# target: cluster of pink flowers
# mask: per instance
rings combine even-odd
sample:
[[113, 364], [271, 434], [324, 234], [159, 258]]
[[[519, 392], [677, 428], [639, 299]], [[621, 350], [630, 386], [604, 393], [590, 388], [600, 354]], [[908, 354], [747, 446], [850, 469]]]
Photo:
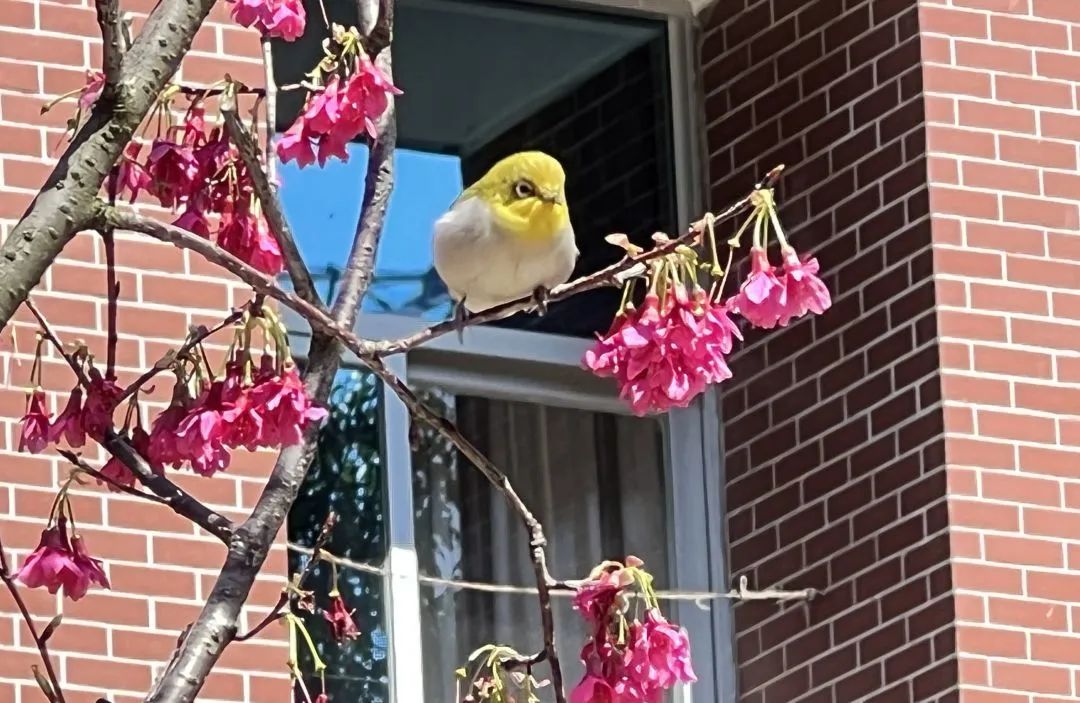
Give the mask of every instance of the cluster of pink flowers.
[[246, 27], [254, 27], [264, 36], [281, 38], [287, 41], [294, 41], [303, 35], [306, 24], [306, 11], [302, 0], [232, 0], [231, 15], [237, 23]]
[[50, 444], [57, 444], [63, 439], [69, 447], [77, 448], [83, 446], [87, 435], [100, 442], [104, 440], [106, 432], [112, 427], [112, 416], [123, 390], [113, 379], [102, 376], [92, 365], [89, 369], [90, 383], [83, 403], [84, 393], [80, 387], [73, 389], [64, 408], [53, 421], [45, 406], [45, 394], [39, 387], [28, 393], [27, 411], [22, 420], [22, 428], [20, 436], [20, 450], [35, 454], [41, 452]]
[[724, 357], [732, 350], [733, 338], [742, 338], [738, 329], [729, 317], [726, 307], [716, 303], [700, 288], [689, 293], [681, 282], [673, 281], [663, 300], [655, 293], [649, 293], [639, 309], [631, 305], [617, 316], [610, 330], [585, 355], [585, 365], [597, 375], [616, 378], [620, 388], [620, 397], [627, 400], [635, 413], [662, 412], [674, 407], [686, 407], [708, 384], [721, 382], [732, 375]]
[[81, 537], [70, 533], [66, 517], [60, 516], [53, 525], [43, 531], [38, 547], [28, 556], [16, 574], [16, 578], [30, 588], [46, 587], [49, 593], [55, 594], [62, 588], [64, 596], [74, 601], [81, 599], [93, 583], [107, 589], [111, 587], [100, 561], [90, 556]]
[[[174, 224], [204, 237], [214, 236], [218, 245], [238, 258], [266, 274], [275, 275], [283, 271], [284, 263], [280, 248], [261, 212], [260, 203], [254, 195], [249, 175], [235, 147], [219, 127], [206, 132], [202, 107], [195, 106], [189, 111], [182, 127], [170, 128], [166, 137], [154, 140], [144, 162], [139, 161], [143, 145], [133, 142], [128, 144], [112, 179], [114, 193], [128, 195], [132, 201], [143, 191], [150, 193], [166, 208], [182, 210]], [[212, 220], [217, 220], [217, 229], [213, 227]]]
[[301, 168], [318, 161], [321, 167], [332, 157], [348, 161], [347, 145], [364, 131], [374, 140], [376, 136], [376, 123], [389, 106], [389, 96], [402, 93], [391, 80], [360, 50], [356, 70], [344, 80], [333, 74], [326, 82], [321, 90], [310, 94], [303, 111], [277, 144], [277, 153], [282, 162], [295, 161]]
[[349, 640], [356, 639], [360, 633], [353, 618], [354, 609], [349, 609], [336, 588], [330, 593], [331, 603], [330, 611], [323, 611], [323, 616], [327, 623], [335, 640], [340, 643]]
[[[691, 683], [697, 680], [691, 663], [689, 639], [685, 630], [667, 621], [661, 613], [651, 587], [651, 578], [642, 569], [642, 562], [632, 557], [627, 559], [627, 566], [612, 564], [602, 567], [580, 586], [573, 604], [589, 626], [590, 634], [580, 654], [586, 674], [571, 692], [570, 703], [656, 703], [663, 693], [678, 683]], [[630, 596], [643, 597], [647, 606], [644, 620], [626, 621]]]
[[751, 249], [751, 270], [738, 293], [728, 300], [728, 307], [756, 327], [767, 329], [787, 326], [791, 321], [808, 313], [821, 314], [831, 306], [831, 298], [827, 288], [817, 275], [820, 266], [816, 258], [801, 259], [793, 248], [788, 247], [782, 248], [783, 262], [779, 275], [768, 259], [767, 250], [756, 247]]
[[[730, 271], [722, 271], [718, 260], [715, 233], [710, 223], [707, 227], [708, 243], [713, 259], [710, 271], [718, 279], [707, 294], [697, 283], [698, 257], [685, 246], [650, 263], [648, 277], [649, 291], [639, 309], [630, 301], [633, 278], [624, 287], [624, 301], [611, 327], [584, 356], [584, 365], [599, 376], [616, 378], [622, 396], [638, 416], [686, 406], [708, 386], [732, 377], [725, 356], [731, 353], [734, 339], [743, 339], [730, 314], [738, 314], [753, 326], [766, 329], [783, 326], [808, 313], [821, 314], [831, 306], [830, 292], [818, 276], [819, 264], [816, 258], [800, 258], [782, 233], [771, 190], [763, 189], [753, 193], [754, 211], [728, 245], [735, 249], [743, 232], [754, 222], [754, 242], [750, 252], [751, 271], [737, 293], [721, 303], [722, 287]], [[769, 263], [767, 252], [769, 226], [774, 228], [784, 262], [779, 272]], [[642, 253], [623, 236], [607, 240], [619, 246], [632, 256]]]
[[168, 466], [179, 467], [186, 463], [197, 473], [209, 476], [228, 467], [231, 449], [242, 447], [251, 450], [261, 447], [277, 447], [298, 444], [308, 426], [321, 421], [328, 413], [312, 403], [291, 360], [280, 366], [271, 355], [264, 355], [257, 371], [247, 383], [244, 379], [244, 364], [238, 361], [229, 364], [224, 377], [203, 383], [197, 398], [189, 397], [186, 382], [177, 382], [172, 403], [154, 420], [147, 443], [147, 458], [158, 469]]

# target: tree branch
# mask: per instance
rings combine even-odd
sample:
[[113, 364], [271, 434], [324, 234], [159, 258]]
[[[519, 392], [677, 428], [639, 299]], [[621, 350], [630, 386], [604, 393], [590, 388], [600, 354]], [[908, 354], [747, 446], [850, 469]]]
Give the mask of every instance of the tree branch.
[[[250, 175], [255, 192], [261, 203], [264, 215], [270, 228], [282, 251], [287, 269], [295, 291], [302, 300], [322, 310], [327, 310], [318, 295], [311, 276], [300, 252], [274, 186], [264, 169], [256, 142], [237, 114], [236, 97], [226, 92], [221, 102], [221, 112], [231, 138], [236, 144], [241, 157]], [[266, 95], [269, 102], [270, 90]]]
[[85, 226], [93, 211], [93, 203], [106, 178], [134, 133], [155, 103], [166, 82], [174, 75], [196, 32], [213, 5], [215, 0], [162, 0], [152, 12], [130, 50], [124, 55], [117, 83], [124, 88], [124, 109], [118, 111], [112, 101], [99, 100], [87, 121], [74, 137], [41, 190], [0, 247], [0, 281], [5, 282], [0, 297], [0, 329], [5, 325], [66, 244]]
[[107, 95], [111, 101], [116, 98], [120, 80], [124, 51], [123, 31], [120, 20], [117, 0], [95, 0], [95, 5], [98, 23], [101, 31], [103, 43], [103, 70], [105, 77], [105, 85], [102, 95]]
[[4, 584], [15, 602], [38, 650], [55, 695], [54, 703], [65, 703], [64, 695], [52, 663], [47, 646], [47, 638], [38, 632], [31, 615], [15, 583], [15, 575], [11, 573], [2, 543], [0, 543], [0, 579]]
[[145, 487], [158, 496], [176, 513], [188, 519], [224, 543], [228, 545], [234, 534], [234, 525], [228, 518], [211, 509], [178, 486], [161, 473], [157, 473], [130, 443], [125, 436], [111, 429], [107, 433], [103, 445], [109, 452], [123, 463]]
[[411, 415], [425, 422], [451, 442], [504, 497], [523, 523], [530, 537], [530, 553], [541, 611], [541, 623], [543, 632], [545, 657], [549, 664], [556, 703], [566, 703], [562, 672], [555, 641], [554, 624], [551, 603], [551, 591], [554, 581], [549, 572], [546, 562], [546, 550], [547, 542], [542, 525], [519, 496], [506, 475], [465, 437], [452, 422], [431, 408], [417, 397], [401, 379], [387, 369], [381, 359], [376, 358], [366, 362], [369, 367], [401, 400], [409, 410]]
[[[198, 525], [228, 545], [234, 526], [229, 519], [209, 508], [168, 479], [164, 474], [156, 473], [148, 463], [129, 442], [125, 436], [110, 428], [102, 445], [117, 458], [150, 490], [175, 512]], [[42, 332], [70, 366], [84, 388], [89, 388], [89, 381], [79, 364], [64, 349], [61, 341], [46, 319], [28, 297], [26, 305], [41, 326]]]
[[[205, 679], [229, 643], [237, 637], [237, 623], [242, 607], [297, 494], [315, 454], [319, 428], [308, 427], [301, 445], [284, 448], [249, 518], [236, 530], [225, 564], [201, 613], [189, 629], [160, 678], [145, 699], [146, 703], [191, 703], [198, 694]], [[374, 254], [385, 219], [385, 205], [393, 186], [393, 153], [396, 131], [392, 105], [387, 111], [380, 132], [381, 149], [373, 149], [369, 159], [357, 236], [347, 269], [347, 278], [334, 305], [331, 319], [313, 305], [294, 296], [289, 297], [314, 311], [327, 324], [326, 332], [313, 335], [304, 379], [307, 392], [318, 403], [326, 403], [341, 359], [340, 331], [353, 329], [372, 272], [363, 268], [374, 264]], [[274, 281], [260, 275], [257, 279], [268, 296], [281, 291]], [[246, 275], [257, 272], [231, 257]], [[383, 66], [390, 68], [390, 50], [387, 46]], [[172, 232], [186, 241], [186, 232]]]
[[66, 459], [80, 471], [103, 483], [107, 483], [117, 490], [142, 499], [164, 505], [168, 505], [168, 501], [156, 495], [140, 491], [132, 487], [117, 482], [89, 465], [77, 454], [69, 450], [57, 449], [58, 453]]

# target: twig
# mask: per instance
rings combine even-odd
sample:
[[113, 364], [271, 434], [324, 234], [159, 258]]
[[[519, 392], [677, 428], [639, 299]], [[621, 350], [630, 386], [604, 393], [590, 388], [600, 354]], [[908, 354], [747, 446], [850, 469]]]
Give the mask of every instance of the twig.
[[273, 71], [272, 44], [269, 37], [263, 36], [262, 41], [262, 56], [264, 67], [266, 114], [264, 155], [268, 179], [275, 194], [277, 185], [277, 161], [273, 141], [276, 133], [277, 101], [277, 87]]
[[[228, 132], [238, 148], [241, 158], [246, 166], [256, 194], [260, 200], [266, 220], [281, 249], [293, 287], [300, 299], [323, 311], [327, 310], [318, 295], [313, 281], [297, 245], [273, 183], [261, 163], [257, 144], [237, 114], [235, 96], [228, 96], [222, 100], [221, 110]], [[267, 97], [268, 111], [271, 100], [272, 91], [268, 91]]]
[[283, 589], [277, 603], [265, 617], [254, 627], [246, 633], [236, 636], [236, 641], [243, 641], [253, 638], [270, 624], [285, 616], [284, 608], [288, 605], [293, 594], [299, 595], [305, 582], [319, 562], [321, 557], [322, 551], [329, 540], [337, 521], [337, 515], [332, 511], [327, 514], [319, 534], [310, 552], [310, 558], [292, 584]]
[[[636, 256], [629, 256], [601, 270], [553, 288], [547, 298], [549, 303], [568, 298], [589, 290], [604, 287], [622, 285], [630, 273], [637, 269], [643, 271], [643, 264], [653, 259], [661, 257], [694, 240], [702, 234], [710, 217], [714, 223], [733, 217], [749, 206], [753, 191], [771, 187], [776, 183], [784, 167], [780, 165], [771, 170], [754, 188], [751, 192], [716, 215], [703, 217], [691, 225], [686, 233], [679, 237]], [[434, 325], [405, 338], [368, 344], [367, 352], [379, 356], [385, 356], [405, 352], [437, 337], [459, 330], [463, 324], [469, 326], [502, 319], [536, 306], [535, 299], [531, 296], [494, 307], [479, 313], [470, 315], [462, 322], [452, 320]]]
[[102, 444], [110, 453], [121, 461], [132, 471], [142, 484], [159, 497], [176, 513], [188, 519], [227, 545], [229, 544], [234, 532], [234, 526], [228, 518], [211, 509], [168, 479], [163, 473], [157, 473], [130, 443], [126, 437], [109, 428]]
[[[183, 357], [202, 342], [214, 334], [238, 321], [243, 317], [245, 310], [241, 309], [233, 312], [212, 328], [200, 326], [196, 334], [191, 337], [175, 354], [174, 358]], [[116, 402], [118, 406], [125, 400], [169, 366], [162, 361], [154, 364], [151, 368], [147, 370], [128, 386], [125, 389]]]
[[118, 343], [118, 308], [119, 286], [116, 276], [115, 240], [112, 228], [104, 228], [101, 233], [104, 245], [106, 262], [107, 286], [107, 348], [106, 379], [115, 379], [116, 350]]
[[[256, 291], [276, 300], [297, 313], [309, 323], [314, 331], [337, 339], [362, 360], [405, 352], [458, 329], [458, 325], [452, 321], [436, 324], [413, 335], [396, 340], [376, 341], [362, 339], [350, 329], [341, 325], [317, 307], [279, 286], [276, 280], [258, 271], [206, 239], [181, 228], [132, 212], [109, 206], [99, 201], [97, 219], [125, 230], [138, 232], [195, 252], [233, 274]], [[626, 258], [601, 270], [556, 287], [549, 294], [548, 301], [557, 301], [592, 289], [618, 285], [649, 261], [667, 254], [697, 237], [705, 227], [706, 217], [694, 223], [683, 236], [636, 256]], [[473, 325], [504, 318], [535, 306], [535, 300], [530, 296], [470, 316], [464, 321], [464, 325]], [[712, 218], [715, 223], [733, 217], [750, 205], [751, 192]], [[772, 186], [779, 176], [782, 166], [778, 166], [755, 189]]]
[[120, 87], [120, 75], [124, 53], [127, 49], [120, 20], [117, 0], [95, 0], [95, 5], [98, 23], [101, 31], [103, 43], [103, 68], [105, 79], [104, 95], [115, 97]]
[[47, 646], [47, 643], [37, 630], [32, 617], [15, 583], [15, 576], [11, 573], [5, 552], [2, 543], [0, 543], [0, 577], [18, 608], [39, 652], [55, 695], [54, 703], [66, 703], [60, 683], [53, 666]]
[[120, 491], [146, 500], [164, 505], [169, 505], [167, 500], [156, 495], [140, 491], [130, 486], [122, 484], [107, 476], [90, 466], [78, 455], [68, 450], [58, 448], [57, 452], [81, 471], [102, 482], [110, 485]]
[[25, 302], [26, 307], [29, 309], [38, 322], [45, 337], [68, 364], [75, 374], [80, 384], [85, 388], [89, 388], [89, 381], [82, 368], [64, 348], [61, 341], [45, 317], [38, 309], [31, 298], [28, 297]]
[[546, 655], [550, 669], [556, 703], [566, 703], [561, 666], [556, 648], [550, 590], [555, 582], [548, 570], [546, 562], [546, 550], [547, 542], [541, 523], [532, 513], [514, 489], [507, 475], [500, 470], [462, 434], [454, 424], [424, 403], [394, 374], [388, 370], [380, 359], [373, 359], [368, 362], [369, 368], [399, 397], [409, 410], [411, 415], [427, 423], [452, 443], [504, 497], [525, 526], [530, 536], [530, 553], [541, 611], [541, 621]]
[[[132, 447], [127, 438], [110, 427], [101, 445], [124, 463], [146, 487], [156, 495], [176, 513], [190, 520], [228, 545], [233, 532], [233, 525], [229, 519], [206, 506], [160, 473], [155, 472], [146, 460]], [[90, 388], [89, 380], [79, 365], [64, 349], [62, 343], [51, 326], [28, 297], [25, 303], [39, 323], [45, 336], [68, 363], [84, 388]]]

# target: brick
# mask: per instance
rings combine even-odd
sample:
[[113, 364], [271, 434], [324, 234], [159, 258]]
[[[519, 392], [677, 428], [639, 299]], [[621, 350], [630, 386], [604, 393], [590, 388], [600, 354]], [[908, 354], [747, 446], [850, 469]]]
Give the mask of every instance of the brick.
[[[1062, 25], [1053, 24], [1032, 19], [1024, 19], [1002, 15], [994, 15], [990, 17], [991, 35], [992, 40], [1012, 44], [1017, 44], [1039, 48], [1046, 48], [1067, 49], [1069, 45], [1069, 37], [1067, 29]], [[1056, 0], [1047, 0], [1052, 3]]]
[[1028, 254], [1039, 256], [1044, 255], [1047, 247], [1045, 234], [1040, 231], [1001, 224], [977, 222], [966, 222], [966, 233], [968, 245], [973, 247], [995, 249], [1011, 253]]
[[995, 657], [1024, 658], [1027, 653], [1027, 639], [1024, 633], [989, 627], [977, 627], [965, 625], [956, 627], [957, 647], [966, 654], [972, 654]]
[[1063, 20], [1067, 22], [1080, 22], [1080, 8], [1068, 3], [1061, 3], [1054, 0], [1032, 0], [1033, 4], [1033, 14], [1037, 17], [1047, 19]]
[[1072, 140], [1080, 139], [1080, 115], [1069, 113], [1059, 113], [1044, 111], [1039, 114], [1040, 133], [1046, 138]]
[[1032, 346], [1040, 346], [1055, 349], [1076, 350], [1080, 351], [1080, 340], [1076, 335], [1076, 327], [1047, 321], [1022, 319], [1012, 319], [1009, 324], [1012, 342]]
[[997, 99], [1023, 105], [1031, 105], [1063, 109], [1070, 109], [1073, 104], [1073, 96], [1071, 86], [1067, 83], [1045, 80], [1032, 79], [1002, 74], [994, 76], [994, 91]]
[[949, 509], [950, 515], [955, 524], [960, 527], [1015, 532], [1019, 530], [1020, 520], [1020, 510], [1017, 506], [955, 498], [949, 500]]
[[[953, 564], [953, 576], [956, 587], [981, 591], [987, 593], [999, 593], [1015, 595], [1022, 595], [1022, 573], [1019, 569], [1006, 567], [961, 562]], [[1033, 573], [1029, 577], [1037, 575]]]
[[1056, 430], [1054, 421], [1048, 418], [1022, 414], [983, 410], [978, 410], [977, 415], [977, 421], [980, 434], [984, 436], [1022, 441], [1033, 442], [1054, 443], [1056, 436]]
[[1008, 162], [1049, 168], [1066, 169], [1076, 169], [1076, 156], [1075, 149], [1060, 142], [1056, 142], [1046, 139], [1029, 138], [1002, 134], [999, 138], [1001, 159]]
[[[931, 207], [936, 213], [986, 219], [997, 219], [1000, 212], [997, 195], [993, 193], [988, 193], [936, 185], [931, 187]], [[1028, 216], [1034, 216], [1029, 212], [1025, 211]]]
[[924, 78], [925, 88], [928, 92], [955, 95], [964, 95], [989, 99], [993, 94], [993, 88], [990, 76], [982, 72], [932, 65], [924, 65]]
[[991, 676], [996, 686], [1007, 689], [1056, 694], [1067, 694], [1071, 692], [1071, 678], [1069, 672], [1063, 669], [1029, 664], [1001, 661], [991, 661]]
[[1052, 568], [1061, 568], [1065, 566], [1065, 561], [1062, 545], [1058, 542], [1018, 537], [1009, 537], [998, 535], [985, 535], [985, 560], [1005, 564], [1013, 564], [1037, 566]]
[[992, 597], [987, 600], [988, 613], [990, 621], [1002, 625], [1043, 630], [1067, 630], [1067, 608], [1059, 604], [1034, 602], [1024, 600]]
[[973, 251], [968, 249], [953, 249], [941, 247], [934, 247], [934, 258], [935, 270], [945, 274], [977, 278], [1000, 279], [1003, 273], [1002, 258], [999, 254], [993, 253]]
[[997, 164], [978, 162], [963, 162], [962, 167], [962, 183], [967, 186], [1036, 195], [1040, 194], [1041, 190], [1040, 175], [1036, 169]]
[[1014, 388], [1015, 396], [1015, 405], [1020, 408], [1027, 408], [1044, 412], [1066, 415], [1080, 415], [1080, 388], [1070, 388], [1048, 385], [1038, 385], [1026, 383], [1017, 383]]
[[1047, 295], [1044, 291], [1008, 286], [998, 286], [974, 282], [971, 286], [971, 308], [978, 310], [1013, 312], [1035, 315], [1046, 315], [1049, 311]]
[[1073, 230], [1080, 224], [1080, 212], [1076, 203], [1063, 203], [1047, 200], [1004, 195], [1002, 199], [1002, 208], [1005, 219], [1011, 222], [1060, 229]]

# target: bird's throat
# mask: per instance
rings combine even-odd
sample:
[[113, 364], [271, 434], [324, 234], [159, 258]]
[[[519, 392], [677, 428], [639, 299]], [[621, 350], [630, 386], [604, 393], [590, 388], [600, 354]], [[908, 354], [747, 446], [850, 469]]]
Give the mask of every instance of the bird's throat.
[[553, 239], [569, 226], [569, 218], [566, 206], [562, 204], [535, 200], [529, 200], [493, 207], [493, 216], [498, 226], [509, 234], [523, 240], [541, 242]]

